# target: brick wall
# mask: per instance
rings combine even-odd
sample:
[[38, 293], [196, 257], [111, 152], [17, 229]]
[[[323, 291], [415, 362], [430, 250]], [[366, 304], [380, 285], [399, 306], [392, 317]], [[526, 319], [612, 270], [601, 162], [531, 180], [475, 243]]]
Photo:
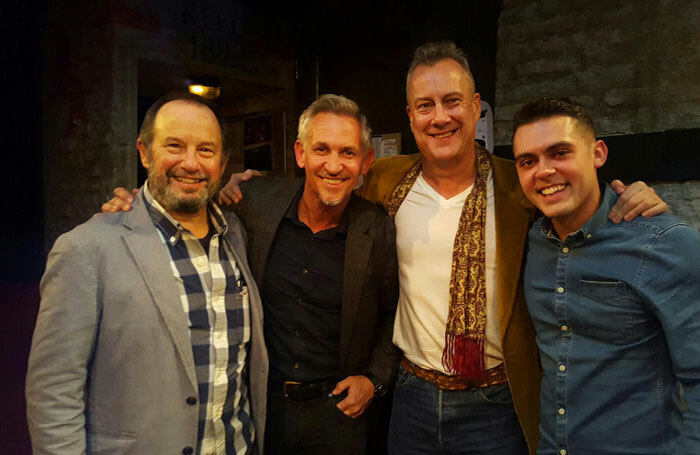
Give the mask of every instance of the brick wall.
[[[697, 82], [700, 66], [700, 0], [652, 0], [641, 2], [592, 0], [585, 2], [545, 0], [504, 0], [502, 13], [499, 19], [495, 123], [495, 141], [497, 145], [510, 144], [512, 116], [523, 103], [542, 96], [567, 96], [583, 104], [591, 112], [599, 136], [661, 132], [669, 130], [700, 128], [700, 86]], [[700, 180], [682, 183], [672, 182], [654, 182], [655, 187], [671, 205], [673, 212], [700, 228]]]
[[99, 207], [114, 186], [131, 183], [128, 170], [136, 167], [134, 155], [129, 161], [120, 148], [113, 127], [113, 111], [116, 106], [113, 96], [114, 74], [114, 28], [105, 25], [105, 12], [101, 10], [49, 3], [46, 16], [51, 18], [46, 29], [43, 94], [44, 194], [45, 248], [49, 250], [58, 235], [87, 220]]

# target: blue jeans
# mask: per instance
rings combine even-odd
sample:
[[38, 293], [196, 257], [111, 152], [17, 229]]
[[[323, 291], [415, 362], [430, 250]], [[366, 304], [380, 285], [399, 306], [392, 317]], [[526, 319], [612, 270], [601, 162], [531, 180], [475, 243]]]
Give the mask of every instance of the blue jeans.
[[508, 385], [504, 384], [475, 389], [457, 390], [440, 390], [435, 384], [412, 375], [400, 366], [396, 385], [389, 434], [389, 455], [459, 454], [468, 455], [527, 455], [528, 451], [523, 433], [516, 415]]

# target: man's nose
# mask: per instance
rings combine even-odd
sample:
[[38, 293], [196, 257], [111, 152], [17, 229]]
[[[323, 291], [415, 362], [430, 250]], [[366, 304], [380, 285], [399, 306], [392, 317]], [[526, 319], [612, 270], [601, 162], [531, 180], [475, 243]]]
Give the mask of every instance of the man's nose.
[[440, 103], [435, 104], [434, 114], [432, 120], [433, 124], [438, 125], [444, 125], [450, 121], [450, 117], [445, 107]]
[[325, 164], [325, 168], [328, 173], [335, 174], [339, 173], [342, 169], [342, 162], [338, 154], [334, 153], [330, 153], [327, 158]]
[[556, 170], [545, 160], [541, 160], [537, 165], [537, 168], [535, 174], [535, 178], [541, 179], [549, 177], [555, 174]]
[[195, 172], [199, 170], [200, 166], [199, 159], [196, 149], [192, 148], [188, 148], [183, 159], [181, 163], [181, 167], [186, 170], [191, 172]]

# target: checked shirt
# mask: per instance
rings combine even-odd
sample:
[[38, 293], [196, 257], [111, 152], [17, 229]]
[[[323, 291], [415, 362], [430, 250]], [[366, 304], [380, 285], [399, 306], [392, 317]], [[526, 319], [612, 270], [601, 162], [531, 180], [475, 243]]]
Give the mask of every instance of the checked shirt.
[[183, 310], [187, 315], [199, 392], [199, 412], [196, 455], [243, 455], [251, 452], [255, 435], [250, 410], [246, 364], [246, 357], [250, 336], [250, 329], [248, 291], [225, 238], [228, 226], [222, 212], [212, 201], [207, 208], [213, 231], [206, 253], [199, 239], [170, 216], [154, 198], [148, 189], [148, 185], [144, 185], [144, 199], [150, 215], [164, 244], [168, 247], [172, 272], [178, 287]]

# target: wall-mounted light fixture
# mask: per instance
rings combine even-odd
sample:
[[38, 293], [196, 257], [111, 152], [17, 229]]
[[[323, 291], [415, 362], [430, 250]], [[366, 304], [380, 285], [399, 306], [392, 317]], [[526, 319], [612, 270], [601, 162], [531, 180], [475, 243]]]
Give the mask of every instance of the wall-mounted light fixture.
[[190, 92], [208, 99], [215, 99], [219, 97], [221, 92], [220, 86], [212, 81], [193, 81], [188, 87]]

